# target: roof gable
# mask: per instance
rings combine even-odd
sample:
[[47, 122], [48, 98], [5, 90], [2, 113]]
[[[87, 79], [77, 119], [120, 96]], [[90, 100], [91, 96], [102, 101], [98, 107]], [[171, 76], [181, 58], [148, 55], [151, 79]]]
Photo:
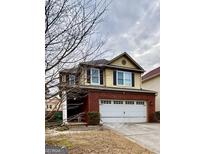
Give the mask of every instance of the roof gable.
[[74, 67], [70, 69], [65, 69], [60, 72], [64, 73], [77, 73], [79, 67], [84, 65], [94, 67], [106, 67], [110, 68], [126, 70], [131, 71], [141, 72], [142, 73], [146, 71], [131, 57], [125, 52], [110, 60], [103, 59], [93, 60], [85, 62], [83, 62], [79, 63], [78, 67]]
[[144, 69], [130, 56], [125, 52], [121, 54], [111, 60], [106, 64], [111, 65], [112, 65], [124, 67], [128, 67], [141, 70], [144, 71]]

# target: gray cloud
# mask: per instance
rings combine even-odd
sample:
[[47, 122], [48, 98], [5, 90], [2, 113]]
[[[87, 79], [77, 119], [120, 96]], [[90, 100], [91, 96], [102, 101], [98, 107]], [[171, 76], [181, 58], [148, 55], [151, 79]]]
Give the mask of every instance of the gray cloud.
[[112, 54], [110, 53], [108, 58], [113, 58], [110, 57], [125, 51], [132, 55], [135, 60], [141, 64], [144, 69], [149, 70], [159, 65], [160, 61], [160, 12], [159, 0], [114, 0], [111, 4], [108, 11], [104, 21], [100, 28], [101, 32], [104, 34], [107, 41], [103, 49], [109, 49]]
[[159, 66], [160, 64], [160, 50], [159, 48], [161, 47], [157, 46], [155, 47], [154, 47], [150, 49], [142, 54], [134, 54], [135, 58], [138, 62], [139, 64], [143, 66], [143, 68], [147, 71], [149, 71]]

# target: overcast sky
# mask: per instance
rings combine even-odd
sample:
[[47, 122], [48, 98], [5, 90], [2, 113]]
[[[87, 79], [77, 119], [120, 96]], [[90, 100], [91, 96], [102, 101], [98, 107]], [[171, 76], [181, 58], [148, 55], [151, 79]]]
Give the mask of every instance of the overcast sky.
[[109, 49], [109, 56], [106, 57], [108, 60], [119, 54], [126, 51], [129, 54], [147, 71], [157, 67], [160, 65], [160, 7], [159, 0], [113, 0], [107, 12], [103, 23], [101, 23], [100, 31], [105, 35], [107, 41], [103, 48], [104, 49]]

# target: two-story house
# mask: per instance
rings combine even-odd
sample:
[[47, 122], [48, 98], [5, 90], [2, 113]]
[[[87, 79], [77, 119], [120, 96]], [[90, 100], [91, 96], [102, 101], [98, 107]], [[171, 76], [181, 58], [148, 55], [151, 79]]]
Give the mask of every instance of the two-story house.
[[[65, 123], [68, 117], [81, 112], [85, 112], [86, 113], [95, 111], [100, 113], [102, 122], [133, 122], [137, 123], [144, 122], [149, 122], [153, 121], [154, 117], [155, 109], [155, 96], [156, 92], [154, 91], [142, 89], [142, 79], [141, 75], [143, 74], [144, 70], [134, 59], [125, 52], [116, 57], [111, 60], [107, 60], [103, 59], [80, 63], [78, 66], [72, 69], [65, 69], [60, 72], [60, 77], [61, 87], [64, 87], [65, 91], [61, 94], [66, 97], [63, 102], [63, 118]], [[75, 93], [68, 93], [72, 90], [65, 90], [67, 89], [72, 89], [76, 88]], [[73, 105], [77, 102], [79, 105], [75, 107]], [[87, 120], [87, 116], [85, 116], [85, 120]]]

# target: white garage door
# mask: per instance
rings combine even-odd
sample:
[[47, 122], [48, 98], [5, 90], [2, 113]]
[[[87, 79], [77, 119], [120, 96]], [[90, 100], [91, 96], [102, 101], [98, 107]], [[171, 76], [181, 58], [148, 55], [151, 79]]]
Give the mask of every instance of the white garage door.
[[136, 123], [147, 122], [147, 106], [145, 101], [137, 100], [109, 100], [102, 99], [98, 101], [100, 102], [99, 103], [101, 119], [102, 122], [120, 122], [127, 123], [131, 122]]

